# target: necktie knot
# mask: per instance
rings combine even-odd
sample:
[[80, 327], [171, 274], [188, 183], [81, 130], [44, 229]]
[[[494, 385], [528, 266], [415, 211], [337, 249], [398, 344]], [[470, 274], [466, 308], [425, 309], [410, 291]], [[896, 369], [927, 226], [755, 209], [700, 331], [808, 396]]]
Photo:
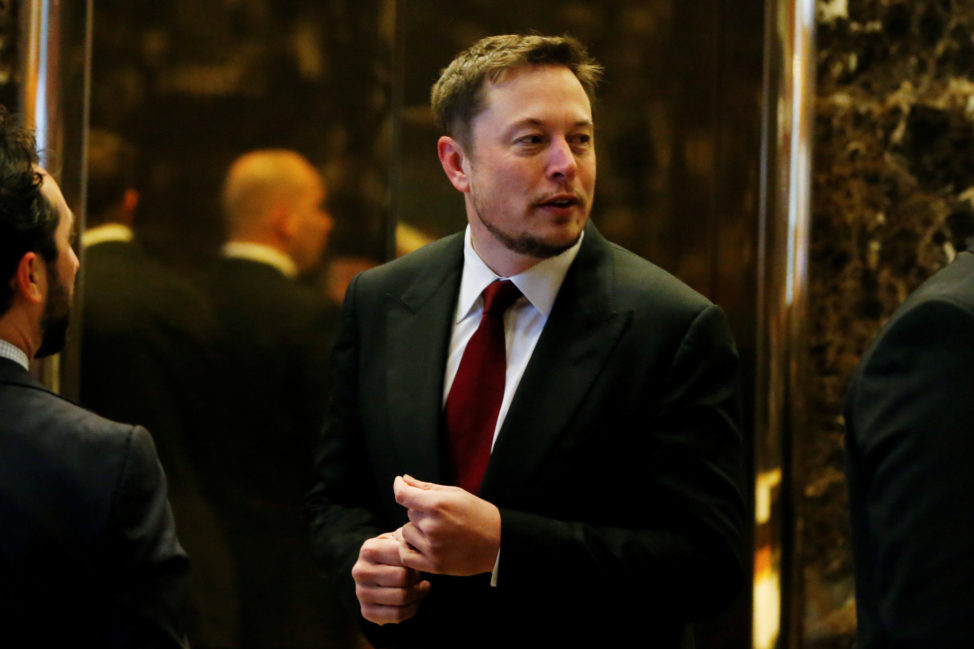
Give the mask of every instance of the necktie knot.
[[504, 313], [522, 294], [515, 284], [508, 280], [496, 280], [489, 285], [483, 290], [484, 304], [484, 312], [495, 315]]

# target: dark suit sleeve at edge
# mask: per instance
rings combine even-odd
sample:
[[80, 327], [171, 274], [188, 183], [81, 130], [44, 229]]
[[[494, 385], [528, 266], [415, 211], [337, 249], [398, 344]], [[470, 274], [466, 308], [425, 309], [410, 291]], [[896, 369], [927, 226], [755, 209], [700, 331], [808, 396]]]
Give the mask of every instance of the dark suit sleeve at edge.
[[850, 393], [847, 423], [855, 433], [851, 449], [859, 474], [850, 496], [862, 506], [863, 520], [853, 521], [861, 534], [859, 546], [865, 546], [855, 559], [872, 579], [857, 585], [858, 606], [874, 609], [866, 618], [880, 620], [891, 647], [970, 647], [974, 641], [974, 473], [971, 463], [974, 451], [974, 313], [946, 301], [929, 301], [918, 306], [891, 324], [869, 357]]
[[[641, 602], [689, 620], [723, 606], [743, 583], [745, 507], [743, 497], [743, 446], [739, 428], [738, 356], [721, 310], [711, 305], [703, 310], [690, 326], [673, 360], [664, 383], [667, 393], [656, 416], [648, 421], [634, 417], [633, 426], [645, 426], [658, 442], [656, 455], [646, 458], [646, 492], [665, 497], [664, 517], [641, 529], [598, 527], [583, 522], [554, 520], [529, 513], [502, 509], [502, 537], [498, 589], [539, 590], [539, 596], [565, 598], [565, 602], [618, 597], [621, 603], [638, 592]], [[618, 494], [638, 508], [644, 493]], [[646, 395], [646, 402], [659, 402], [658, 395]]]
[[108, 536], [110, 565], [118, 572], [110, 576], [117, 584], [114, 595], [118, 619], [113, 626], [117, 633], [109, 646], [145, 648], [164, 648], [188, 647], [182, 623], [187, 588], [188, 560], [177, 540], [173, 518], [167, 498], [166, 480], [151, 438], [145, 428], [133, 427], [129, 436], [113, 499], [109, 522]]
[[355, 305], [358, 282], [357, 277], [349, 286], [333, 351], [332, 395], [315, 458], [315, 484], [305, 499], [305, 509], [313, 552], [318, 562], [336, 583], [344, 605], [353, 615], [359, 612], [351, 571], [364, 541], [388, 530], [380, 529], [380, 522], [373, 513], [378, 506], [365, 502], [372, 489], [368, 481], [372, 473], [366, 463], [358, 422], [357, 371], [359, 338], [355, 318]]

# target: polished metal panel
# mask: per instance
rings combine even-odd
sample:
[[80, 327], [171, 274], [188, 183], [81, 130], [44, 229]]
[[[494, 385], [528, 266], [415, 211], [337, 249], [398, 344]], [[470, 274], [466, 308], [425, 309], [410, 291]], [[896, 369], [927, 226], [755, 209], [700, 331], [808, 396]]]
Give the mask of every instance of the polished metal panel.
[[759, 261], [755, 425], [755, 554], [753, 642], [755, 649], [798, 645], [801, 634], [801, 603], [795, 529], [802, 521], [794, 514], [792, 491], [798, 483], [791, 469], [792, 440], [801, 434], [804, 416], [803, 383], [808, 244], [810, 179], [814, 89], [814, 0], [768, 0], [766, 9], [764, 117], [761, 226]]
[[[22, 114], [25, 125], [35, 132], [41, 165], [57, 180], [68, 204], [74, 212], [76, 221], [75, 234], [83, 229], [84, 153], [89, 101], [91, 32], [94, 0], [87, 0], [83, 3], [66, 3], [59, 0], [27, 0], [20, 6], [19, 47], [19, 77], [21, 81], [17, 110]], [[35, 362], [33, 370], [40, 380], [53, 389], [69, 396], [77, 396], [78, 340], [78, 327], [74, 326], [69, 334], [69, 344], [65, 353]], [[74, 314], [80, 313], [79, 303], [81, 296], [76, 294]]]

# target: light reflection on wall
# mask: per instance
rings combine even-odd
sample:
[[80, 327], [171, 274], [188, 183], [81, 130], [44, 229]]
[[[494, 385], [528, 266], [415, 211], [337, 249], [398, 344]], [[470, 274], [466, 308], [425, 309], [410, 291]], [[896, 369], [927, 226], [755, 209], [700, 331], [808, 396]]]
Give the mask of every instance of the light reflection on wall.
[[771, 528], [773, 504], [778, 499], [777, 491], [782, 479], [782, 473], [780, 468], [758, 474], [756, 478], [755, 499], [755, 521], [757, 542], [754, 557], [752, 640], [754, 649], [770, 649], [774, 647], [780, 634], [781, 611], [780, 546], [773, 541]]

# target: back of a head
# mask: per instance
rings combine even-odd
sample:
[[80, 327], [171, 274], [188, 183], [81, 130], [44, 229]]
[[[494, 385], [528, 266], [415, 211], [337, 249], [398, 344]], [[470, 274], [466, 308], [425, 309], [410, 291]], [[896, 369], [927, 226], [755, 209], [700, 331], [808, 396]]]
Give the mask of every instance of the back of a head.
[[88, 173], [86, 225], [91, 227], [117, 221], [126, 190], [133, 189], [137, 186], [137, 149], [117, 134], [106, 130], [92, 129], [89, 134], [87, 167]]
[[269, 225], [275, 208], [289, 205], [295, 196], [318, 178], [317, 171], [304, 157], [294, 151], [283, 149], [265, 149], [252, 151], [242, 155], [233, 162], [228, 172], [223, 189], [222, 201], [228, 239], [243, 239], [259, 236]]
[[587, 52], [584, 46], [575, 38], [568, 36], [555, 36], [509, 34], [485, 37], [456, 56], [433, 86], [431, 94], [432, 109], [443, 131], [466, 145], [470, 144], [469, 137], [472, 120], [484, 109], [483, 94], [485, 82], [497, 80], [506, 70], [531, 65], [553, 65], [567, 67], [578, 79], [590, 99], [594, 100], [594, 93], [603, 69]]
[[10, 282], [22, 257], [29, 252], [37, 252], [48, 264], [58, 258], [58, 251], [53, 237], [58, 225], [59, 216], [44, 197], [41, 190], [42, 178], [36, 165], [38, 160], [34, 136], [18, 124], [15, 118], [0, 105], [0, 281], [0, 317], [9, 309], [14, 297]]

